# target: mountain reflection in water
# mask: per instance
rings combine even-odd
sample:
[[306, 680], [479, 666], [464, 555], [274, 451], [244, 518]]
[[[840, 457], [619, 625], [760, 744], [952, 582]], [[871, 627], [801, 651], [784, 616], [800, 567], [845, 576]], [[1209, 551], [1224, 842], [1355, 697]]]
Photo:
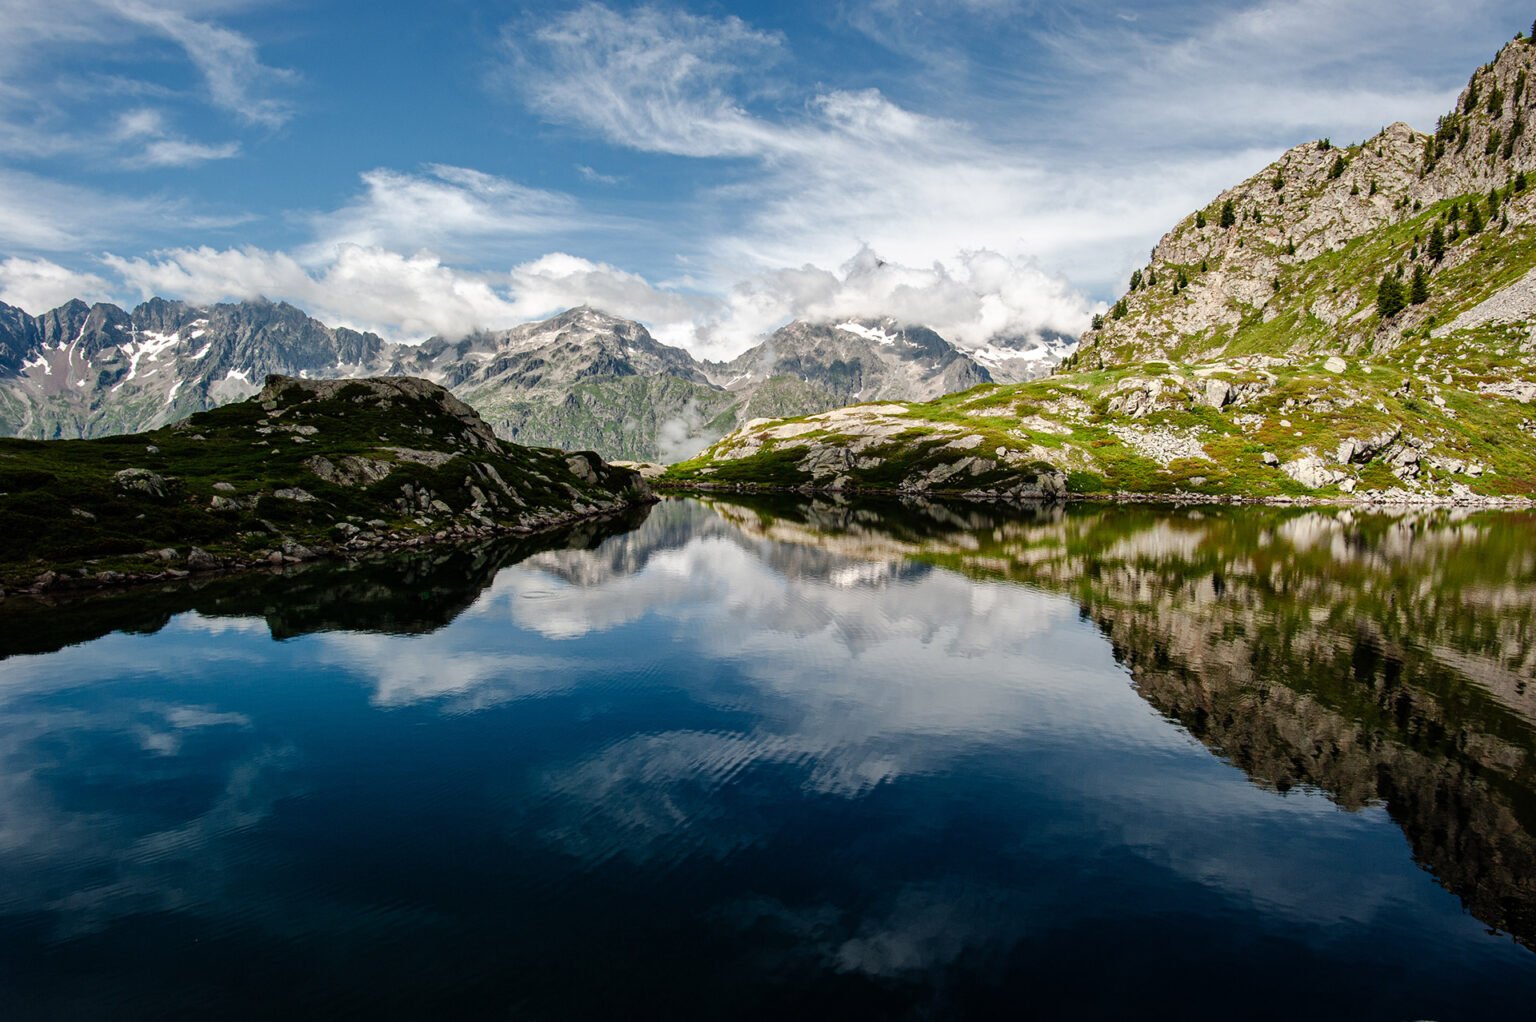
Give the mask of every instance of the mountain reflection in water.
[[999, 1013], [1208, 1017], [1478, 1017], [1536, 997], [1536, 644], [1536, 519], [1517, 515], [1134, 507], [990, 509], [973, 506], [714, 497], [664, 502], [649, 515], [551, 538], [226, 579], [54, 604], [11, 600], [0, 615], [0, 989], [16, 1017], [251, 1015], [303, 1009], [367, 1014], [777, 1016], [790, 1012], [926, 1018]]

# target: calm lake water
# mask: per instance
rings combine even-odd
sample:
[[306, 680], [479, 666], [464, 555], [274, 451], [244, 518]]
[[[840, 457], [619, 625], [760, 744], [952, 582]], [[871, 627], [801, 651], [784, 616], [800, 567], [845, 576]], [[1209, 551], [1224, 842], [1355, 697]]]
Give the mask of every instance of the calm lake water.
[[13, 600], [0, 607], [0, 1007], [5, 1018], [413, 1017], [1030, 1017], [1464, 1019], [1529, 1017], [1536, 983], [1536, 518], [1508, 515], [1367, 516], [1303, 510], [1103, 508], [1029, 511], [735, 499], [666, 501], [646, 518], [560, 538], [353, 566], [324, 566], [48, 607]]

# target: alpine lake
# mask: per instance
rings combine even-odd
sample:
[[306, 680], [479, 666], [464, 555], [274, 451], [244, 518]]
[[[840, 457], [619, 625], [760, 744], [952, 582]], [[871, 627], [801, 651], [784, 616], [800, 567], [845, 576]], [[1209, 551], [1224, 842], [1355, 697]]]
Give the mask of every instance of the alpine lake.
[[1473, 1019], [1530, 1017], [1536, 987], [1536, 516], [1512, 513], [1084, 505], [1030, 508], [715, 495], [670, 498], [645, 514], [544, 538], [185, 582], [69, 601], [14, 598], [0, 604], [0, 1009], [6, 1019], [409, 1018], [888, 1018]]

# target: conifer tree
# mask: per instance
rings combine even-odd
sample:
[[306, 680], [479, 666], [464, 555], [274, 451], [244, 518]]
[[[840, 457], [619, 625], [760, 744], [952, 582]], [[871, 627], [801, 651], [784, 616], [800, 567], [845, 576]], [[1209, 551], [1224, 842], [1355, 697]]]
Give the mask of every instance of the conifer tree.
[[1337, 179], [1342, 176], [1347, 166], [1347, 162], [1341, 152], [1336, 158], [1330, 170], [1329, 175], [1330, 179]]
[[1117, 320], [1123, 319], [1128, 314], [1128, 306], [1123, 298], [1116, 302], [1112, 309], [1112, 317]]
[[1206, 225], [1206, 219], [1203, 211], [1197, 211], [1195, 218], [1195, 227], [1198, 229], [1203, 229]]
[[1428, 246], [1428, 255], [1432, 263], [1439, 263], [1444, 256], [1446, 240], [1444, 232], [1440, 224], [1436, 223], [1431, 230]]
[[1429, 295], [1428, 284], [1428, 276], [1422, 264], [1415, 267], [1410, 286], [1409, 302], [1414, 305], [1423, 305], [1427, 300]]
[[1235, 225], [1236, 221], [1236, 213], [1234, 201], [1230, 198], [1225, 200], [1221, 208], [1219, 221], [1221, 229], [1228, 229]]
[[1104, 325], [1104, 318], [1102, 314], [1096, 314], [1092, 317], [1091, 326], [1092, 331], [1098, 331], [1102, 329]]
[[1390, 319], [1398, 314], [1406, 306], [1406, 298], [1404, 286], [1400, 280], [1389, 273], [1383, 276], [1378, 286], [1377, 307], [1379, 316], [1383, 319]]
[[1189, 280], [1184, 270], [1181, 268], [1178, 272], [1176, 280], [1176, 286], [1180, 291], [1188, 286]]
[[1470, 203], [1467, 221], [1467, 231], [1469, 235], [1475, 235], [1481, 232], [1484, 226], [1484, 220], [1479, 206], [1475, 203]]
[[1142, 271], [1138, 269], [1131, 274], [1129, 285], [1129, 290], [1133, 292], [1139, 290], [1142, 285], [1143, 280]]

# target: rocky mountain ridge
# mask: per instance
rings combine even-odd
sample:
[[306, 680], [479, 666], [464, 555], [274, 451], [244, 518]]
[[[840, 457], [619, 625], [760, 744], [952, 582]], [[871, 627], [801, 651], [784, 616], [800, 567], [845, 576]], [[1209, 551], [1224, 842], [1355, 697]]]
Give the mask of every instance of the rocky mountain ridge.
[[[1161, 239], [1115, 308], [1085, 335], [1074, 365], [1099, 369], [1158, 358], [1189, 362], [1256, 353], [1285, 356], [1319, 352], [1385, 355], [1427, 328], [1445, 330], [1455, 313], [1477, 306], [1532, 270], [1525, 239], [1536, 216], [1536, 141], [1524, 128], [1536, 111], [1536, 95], [1527, 83], [1536, 72], [1536, 42], [1518, 37], [1476, 71], [1433, 133], [1422, 133], [1399, 121], [1359, 144], [1338, 147], [1325, 139], [1296, 146], [1258, 173], [1187, 216]], [[1406, 282], [1420, 266], [1426, 273], [1427, 297], [1385, 318], [1375, 315], [1379, 279], [1400, 273]], [[1484, 321], [1523, 321], [1536, 311], [1536, 302], [1521, 302]], [[1477, 263], [1478, 274], [1459, 273], [1469, 263]], [[1437, 225], [1443, 241], [1431, 245]]]

